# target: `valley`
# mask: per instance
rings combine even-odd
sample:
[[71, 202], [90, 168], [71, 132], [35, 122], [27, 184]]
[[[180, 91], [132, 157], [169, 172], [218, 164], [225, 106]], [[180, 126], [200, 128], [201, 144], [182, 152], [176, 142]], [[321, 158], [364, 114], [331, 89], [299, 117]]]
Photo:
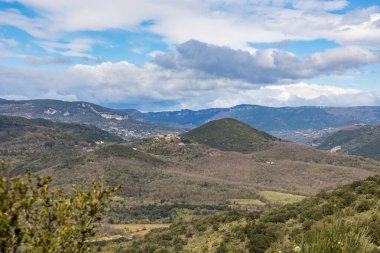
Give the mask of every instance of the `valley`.
[[[108, 185], [122, 184], [122, 188], [118, 194], [127, 203], [157, 204], [162, 202], [167, 204], [218, 205], [226, 205], [229, 199], [256, 199], [270, 205], [272, 203], [258, 193], [261, 191], [272, 191], [307, 196], [315, 194], [322, 190], [329, 190], [338, 185], [365, 178], [380, 172], [380, 163], [359, 157], [326, 153], [305, 145], [283, 141], [235, 120], [229, 119], [214, 121], [180, 136], [170, 135], [134, 142], [125, 142], [103, 131], [97, 130], [89, 138], [95, 138], [88, 142], [82, 141], [88, 131], [94, 131], [90, 127], [37, 120], [3, 117], [2, 131], [9, 138], [0, 145], [3, 159], [10, 159], [15, 166], [14, 173], [19, 173], [27, 168], [38, 174], [53, 176], [55, 185], [64, 187], [73, 184], [81, 184], [99, 176], [104, 176]], [[5, 126], [14, 119], [23, 123]], [[81, 129], [79, 136], [69, 127]], [[37, 124], [41, 121], [47, 126], [41, 127]], [[56, 125], [61, 127], [55, 131]], [[35, 131], [27, 131], [30, 127]]]
[[[168, 134], [142, 140], [126, 141], [116, 135], [89, 125], [55, 122], [43, 119], [30, 119], [8, 116], [0, 116], [0, 159], [11, 162], [13, 175], [23, 174], [28, 168], [35, 176], [52, 176], [52, 187], [67, 190], [73, 185], [88, 188], [92, 180], [102, 176], [107, 186], [122, 186], [115, 196], [98, 235], [91, 243], [102, 252], [112, 252], [116, 249], [120, 252], [151, 252], [146, 247], [166, 248], [166, 252], [186, 251], [194, 246], [197, 252], [205, 252], [208, 248], [201, 248], [209, 243], [203, 239], [211, 240], [209, 247], [215, 249], [221, 247], [235, 247], [241, 252], [264, 252], [251, 248], [251, 236], [243, 233], [237, 242], [236, 232], [226, 243], [222, 243], [233, 231], [255, 229], [251, 224], [256, 218], [262, 222], [278, 208], [280, 213], [288, 212], [289, 205], [303, 205], [297, 203], [308, 203], [310, 210], [314, 210], [310, 198], [323, 192], [334, 192], [335, 188], [358, 180], [362, 180], [380, 173], [380, 162], [366, 158], [317, 150], [311, 146], [286, 141], [254, 128], [237, 120], [227, 118], [213, 121], [180, 135]], [[178, 234], [166, 245], [160, 237], [182, 227], [190, 225], [191, 236]], [[307, 225], [316, 227], [325, 220], [319, 218]], [[211, 222], [213, 229], [197, 227]], [[264, 247], [286, 247], [271, 243]], [[284, 235], [283, 225], [276, 225]], [[270, 240], [280, 240], [277, 235]], [[264, 226], [273, 226], [265, 221]], [[350, 209], [357, 204], [350, 204]]]

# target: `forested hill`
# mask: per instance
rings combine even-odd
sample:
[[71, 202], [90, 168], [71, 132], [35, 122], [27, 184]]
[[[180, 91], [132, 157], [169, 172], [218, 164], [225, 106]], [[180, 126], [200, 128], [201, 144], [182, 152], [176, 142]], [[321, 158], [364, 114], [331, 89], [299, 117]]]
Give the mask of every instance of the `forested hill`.
[[365, 126], [358, 126], [346, 129], [341, 130], [337, 132], [327, 136], [321, 139], [318, 147], [323, 150], [334, 150], [339, 153], [355, 155], [361, 156], [373, 159], [380, 161], [380, 125], [369, 125]]
[[273, 141], [278, 140], [277, 138], [254, 128], [246, 124], [234, 119], [223, 119], [212, 121], [198, 128], [192, 130], [182, 135], [183, 137], [211, 147], [226, 151], [234, 151], [246, 153], [262, 150], [269, 148]]
[[17, 101], [0, 99], [0, 115], [16, 116], [28, 118], [42, 118], [58, 122], [73, 123], [92, 125], [117, 135], [124, 139], [131, 140], [149, 138], [159, 134], [176, 133], [180, 133], [181, 131], [169, 127], [156, 125], [156, 124], [134, 119], [135, 110], [121, 110], [113, 109], [82, 101], [71, 102], [49, 99], [29, 100]]
[[101, 142], [120, 142], [121, 138], [93, 126], [67, 123], [54, 122], [43, 119], [28, 119], [20, 117], [4, 116], [0, 116], [0, 158], [7, 160], [11, 160], [13, 165], [16, 167], [14, 174], [27, 168], [32, 170], [38, 170], [54, 166], [70, 166], [70, 163], [81, 157], [86, 150], [95, 146]]

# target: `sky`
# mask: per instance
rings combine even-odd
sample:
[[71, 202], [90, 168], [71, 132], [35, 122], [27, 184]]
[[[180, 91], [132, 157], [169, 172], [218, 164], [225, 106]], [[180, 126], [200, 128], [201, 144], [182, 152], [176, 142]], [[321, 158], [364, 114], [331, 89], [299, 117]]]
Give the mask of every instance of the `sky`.
[[240, 104], [253, 104], [269, 106], [347, 106], [380, 105], [380, 0], [176, 0], [142, 0], [138, 1], [122, 0], [0, 0], [0, 98], [20, 100], [35, 99], [57, 99], [69, 101], [86, 101], [116, 108], [133, 108], [145, 111], [196, 109], [215, 107], [230, 107]]

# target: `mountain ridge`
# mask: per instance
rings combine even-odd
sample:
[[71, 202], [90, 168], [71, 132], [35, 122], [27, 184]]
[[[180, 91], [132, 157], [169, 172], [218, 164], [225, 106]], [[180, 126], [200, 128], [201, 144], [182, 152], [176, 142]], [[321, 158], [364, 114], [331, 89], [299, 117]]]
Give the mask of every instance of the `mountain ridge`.
[[24, 100], [20, 101], [12, 100], [0, 100], [0, 114], [4, 115], [25, 117], [28, 118], [42, 118], [55, 121], [93, 125], [99, 128], [118, 135], [128, 140], [132, 140], [152, 137], [158, 134], [163, 134], [175, 132], [180, 133], [178, 130], [168, 127], [155, 125], [154, 123], [143, 122], [132, 118], [129, 114], [137, 113], [134, 110], [126, 111], [108, 108], [95, 104], [81, 101], [69, 102], [59, 100], [47, 99], [40, 99], [36, 100]]
[[225, 118], [233, 118], [284, 139], [310, 144], [313, 139], [318, 138], [327, 133], [331, 133], [349, 125], [362, 124], [380, 124], [380, 106], [336, 107], [305, 106], [299, 107], [270, 107], [255, 105], [243, 104], [228, 108], [212, 108], [200, 110], [192, 110], [186, 109], [178, 111], [148, 112], [142, 112], [135, 109], [113, 109], [86, 102], [68, 102], [57, 100], [27, 100], [19, 101], [1, 99], [0, 104], [0, 114], [33, 118], [44, 118], [57, 121], [91, 124], [108, 131], [117, 134], [127, 140], [134, 140], [148, 138], [158, 135], [172, 133], [179, 134], [200, 126], [210, 121]]
[[187, 110], [144, 113], [146, 120], [157, 123], [168, 122], [176, 123], [182, 125], [199, 126], [209, 121], [224, 118], [234, 118], [257, 128], [267, 131], [290, 130], [320, 129], [328, 127], [332, 127], [357, 124], [362, 123], [369, 124], [380, 123], [380, 107], [376, 106], [342, 107], [317, 107], [313, 106], [291, 107], [270, 107], [255, 105], [242, 104], [229, 108], [215, 108], [205, 109], [197, 111], [193, 110]]

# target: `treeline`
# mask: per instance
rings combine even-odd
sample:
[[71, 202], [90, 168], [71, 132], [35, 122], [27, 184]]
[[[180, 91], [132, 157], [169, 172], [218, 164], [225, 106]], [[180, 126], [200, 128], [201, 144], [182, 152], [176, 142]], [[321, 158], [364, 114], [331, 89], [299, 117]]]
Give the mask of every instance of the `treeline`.
[[115, 205], [110, 209], [109, 214], [109, 223], [113, 224], [114, 223], [171, 223], [182, 220], [187, 217], [193, 218], [194, 217], [204, 216], [214, 214], [221, 211], [227, 211], [231, 209], [225, 205], [201, 205], [179, 204], [151, 204], [141, 206], [127, 207], [120, 205]]

